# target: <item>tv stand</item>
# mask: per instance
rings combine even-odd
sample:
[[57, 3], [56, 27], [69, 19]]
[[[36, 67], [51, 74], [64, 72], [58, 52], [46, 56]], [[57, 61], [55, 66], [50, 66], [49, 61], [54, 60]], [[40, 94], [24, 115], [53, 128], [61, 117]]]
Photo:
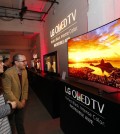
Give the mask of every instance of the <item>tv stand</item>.
[[55, 80], [55, 76], [44, 74], [46, 73], [36, 73], [29, 70], [28, 73], [29, 83], [33, 90], [36, 94], [38, 97], [42, 102], [50, 114], [53, 118], [56, 118], [60, 116], [59, 103], [59, 94], [58, 90], [59, 86], [59, 82], [56, 78]]
[[29, 78], [28, 76], [30, 85], [39, 98], [45, 106], [48, 111], [53, 118], [57, 118], [60, 117], [60, 126], [64, 133], [67, 134], [79, 134], [81, 130], [82, 132], [87, 133], [86, 130], [93, 133], [97, 133], [98, 131], [102, 133], [106, 133], [111, 130], [112, 132], [114, 129], [114, 132], [119, 131], [120, 114], [120, 100], [115, 100], [115, 98], [120, 98], [120, 94], [119, 92], [105, 93], [103, 88], [102, 93], [98, 93], [99, 89], [87, 84], [83, 83], [76, 82], [68, 79], [64, 80], [60, 79], [62, 78], [52, 76], [52, 78], [50, 78], [51, 76], [46, 77], [46, 75], [43, 75], [29, 71], [28, 70]]
[[[87, 85], [70, 80], [70, 82], [68, 79], [64, 81], [62, 81], [61, 87], [62, 87], [60, 91], [61, 93], [62, 99], [61, 97], [60, 112], [60, 125], [62, 129], [65, 134], [79, 134], [80, 132], [80, 130], [85, 133], [89, 132], [96, 133], [99, 131], [101, 133], [106, 133], [111, 130], [117, 132], [119, 129], [120, 115], [119, 116], [120, 110], [120, 99], [119, 101], [120, 96], [120, 92], [105, 93], [103, 88], [103, 94], [98, 93], [98, 88], [96, 88], [90, 85]], [[114, 98], [118, 98], [118, 102], [117, 99]]]

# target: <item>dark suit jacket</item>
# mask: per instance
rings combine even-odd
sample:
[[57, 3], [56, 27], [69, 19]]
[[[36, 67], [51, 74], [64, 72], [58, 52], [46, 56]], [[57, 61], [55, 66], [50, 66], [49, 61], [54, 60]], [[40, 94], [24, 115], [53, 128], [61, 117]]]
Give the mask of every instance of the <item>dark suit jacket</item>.
[[21, 104], [20, 99], [21, 96], [21, 101], [23, 99], [27, 100], [28, 98], [28, 84], [27, 71], [25, 70], [22, 71], [22, 86], [21, 88], [20, 82], [17, 71], [15, 66], [14, 66], [8, 69], [4, 72], [2, 80], [3, 84], [3, 88], [5, 97], [6, 99], [12, 101], [16, 101], [17, 103], [17, 107], [19, 108]]

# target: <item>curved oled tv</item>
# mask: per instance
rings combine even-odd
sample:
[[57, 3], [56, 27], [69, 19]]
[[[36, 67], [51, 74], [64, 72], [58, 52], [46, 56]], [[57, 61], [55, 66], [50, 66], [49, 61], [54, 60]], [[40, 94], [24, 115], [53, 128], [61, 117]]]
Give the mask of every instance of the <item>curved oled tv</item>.
[[[81, 81], [86, 84], [92, 85], [92, 84], [98, 88], [101, 87], [108, 92], [120, 92], [120, 18], [109, 23], [91, 31], [76, 37], [72, 38], [68, 40], [68, 76], [73, 78], [77, 78], [74, 80], [78, 80]], [[120, 100], [120, 96], [119, 94], [119, 98]], [[103, 85], [105, 86], [100, 86]]]

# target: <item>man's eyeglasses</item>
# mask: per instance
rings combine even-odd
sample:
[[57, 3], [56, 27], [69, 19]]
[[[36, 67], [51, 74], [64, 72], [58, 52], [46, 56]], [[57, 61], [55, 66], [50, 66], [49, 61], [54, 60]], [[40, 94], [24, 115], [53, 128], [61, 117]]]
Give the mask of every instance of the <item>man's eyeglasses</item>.
[[18, 60], [18, 62], [22, 62], [26, 63], [28, 61], [26, 60]]

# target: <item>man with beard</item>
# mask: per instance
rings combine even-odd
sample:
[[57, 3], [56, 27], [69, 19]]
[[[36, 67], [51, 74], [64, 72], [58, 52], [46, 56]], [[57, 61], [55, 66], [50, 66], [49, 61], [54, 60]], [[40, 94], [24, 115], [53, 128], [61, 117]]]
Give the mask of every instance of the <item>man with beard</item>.
[[21, 54], [15, 54], [13, 57], [13, 59], [14, 65], [10, 68], [5, 71], [3, 75], [3, 81], [2, 79], [3, 84], [4, 94], [6, 99], [12, 101], [16, 101], [17, 103], [17, 107], [13, 113], [14, 114], [9, 115], [9, 119], [13, 134], [15, 133], [15, 127], [16, 125], [17, 133], [20, 134], [25, 134], [25, 132], [23, 122], [24, 108], [26, 104], [26, 102], [28, 98], [28, 81], [26, 67], [27, 61], [25, 56]]

